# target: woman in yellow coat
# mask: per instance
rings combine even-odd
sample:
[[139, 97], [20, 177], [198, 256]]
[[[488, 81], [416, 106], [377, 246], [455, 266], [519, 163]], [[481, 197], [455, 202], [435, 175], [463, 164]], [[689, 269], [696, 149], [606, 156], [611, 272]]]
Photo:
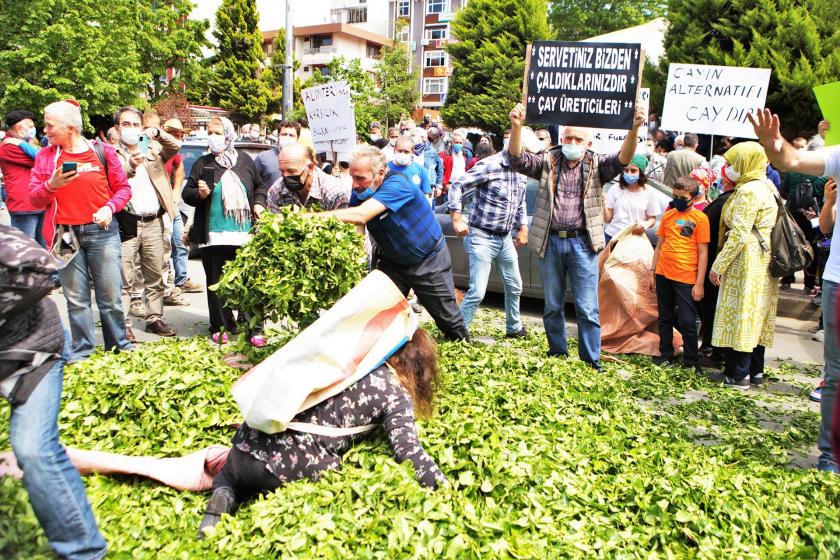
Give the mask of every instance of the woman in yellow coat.
[[720, 289], [712, 336], [712, 345], [725, 350], [725, 368], [721, 379], [727, 386], [744, 390], [749, 388], [751, 383], [759, 384], [763, 381], [764, 350], [773, 343], [780, 280], [769, 274], [770, 252], [762, 248], [760, 239], [764, 240], [769, 248], [771, 230], [775, 224], [778, 210], [775, 186], [765, 177], [768, 161], [761, 145], [755, 142], [745, 142], [735, 145], [723, 155], [726, 160], [723, 173], [736, 184], [736, 189], [721, 211], [726, 238], [710, 270], [709, 277], [713, 284], [720, 285]]

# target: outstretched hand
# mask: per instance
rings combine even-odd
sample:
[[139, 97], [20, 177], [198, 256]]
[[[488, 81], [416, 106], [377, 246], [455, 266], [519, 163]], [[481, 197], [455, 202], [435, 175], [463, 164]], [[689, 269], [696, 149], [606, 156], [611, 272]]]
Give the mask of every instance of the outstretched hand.
[[781, 153], [783, 148], [784, 140], [780, 131], [780, 123], [778, 115], [772, 114], [770, 109], [758, 109], [755, 114], [746, 114], [751, 123], [759, 141], [768, 153]]

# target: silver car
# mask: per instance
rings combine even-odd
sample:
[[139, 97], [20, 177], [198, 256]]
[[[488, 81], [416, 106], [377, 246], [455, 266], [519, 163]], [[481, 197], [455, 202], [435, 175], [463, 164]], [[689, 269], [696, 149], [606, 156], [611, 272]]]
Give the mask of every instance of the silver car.
[[[454, 283], [458, 288], [469, 289], [469, 261], [464, 248], [463, 239], [457, 237], [453, 229], [451, 217], [444, 202], [436, 206], [435, 213], [444, 234], [451, 258]], [[539, 257], [526, 246], [518, 249], [519, 268], [523, 284], [523, 296], [542, 299], [544, 297], [539, 267]], [[538, 180], [529, 178], [526, 193], [526, 207], [529, 225], [532, 217], [539, 183]], [[647, 185], [651, 186], [657, 193], [664, 211], [673, 197], [671, 189], [662, 183], [648, 179]], [[504, 293], [504, 286], [496, 267], [492, 267], [487, 288], [489, 292]], [[463, 215], [468, 216], [473, 201], [474, 189], [469, 189], [462, 194]], [[656, 225], [647, 230], [647, 235], [653, 245], [656, 245], [656, 232], [660, 220], [658, 216]], [[605, 192], [617, 184], [616, 180], [605, 185]], [[511, 234], [516, 236], [517, 230]]]

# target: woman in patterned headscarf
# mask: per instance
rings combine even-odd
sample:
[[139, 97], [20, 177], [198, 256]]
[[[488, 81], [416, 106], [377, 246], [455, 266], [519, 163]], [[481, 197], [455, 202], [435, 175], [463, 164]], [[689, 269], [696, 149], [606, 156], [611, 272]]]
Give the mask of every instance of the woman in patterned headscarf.
[[[250, 239], [250, 231], [254, 221], [261, 215], [266, 203], [266, 188], [263, 184], [251, 158], [238, 153], [233, 144], [236, 134], [233, 124], [226, 117], [212, 118], [208, 124], [208, 142], [210, 152], [196, 160], [183, 191], [183, 198], [186, 203], [196, 208], [189, 234], [189, 241], [200, 248], [208, 288], [220, 279], [223, 265], [235, 257], [237, 249]], [[207, 289], [210, 327], [214, 342], [225, 342], [228, 333], [234, 333], [238, 330], [232, 311], [216, 293]], [[256, 346], [263, 346], [266, 340], [260, 335], [255, 333], [250, 342]], [[244, 324], [250, 319], [240, 312], [238, 322]]]
[[779, 280], [771, 276], [769, 271], [770, 253], [761, 248], [760, 238], [770, 243], [770, 234], [778, 216], [775, 189], [766, 176], [767, 158], [761, 145], [755, 142], [743, 142], [729, 149], [724, 156], [727, 162], [722, 174], [736, 184], [735, 191], [723, 207], [721, 235], [725, 235], [725, 239], [709, 273], [709, 280], [720, 288], [712, 336], [712, 346], [725, 349], [725, 367], [721, 380], [729, 387], [748, 390], [750, 383], [759, 384], [763, 381], [764, 349], [773, 343], [775, 320], [778, 300]]
[[708, 164], [703, 164], [702, 166], [690, 172], [690, 176], [696, 179], [700, 184], [702, 198], [693, 204], [694, 208], [700, 211], [704, 211], [713, 198], [709, 197], [710, 192], [717, 178], [716, 174]]

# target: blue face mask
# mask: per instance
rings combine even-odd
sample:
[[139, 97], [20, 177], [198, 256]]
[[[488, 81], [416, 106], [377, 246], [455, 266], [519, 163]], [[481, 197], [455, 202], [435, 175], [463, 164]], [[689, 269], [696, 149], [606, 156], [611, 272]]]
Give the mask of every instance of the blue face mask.
[[689, 200], [678, 198], [674, 198], [673, 202], [674, 208], [681, 212], [685, 211], [690, 207], [691, 201]]
[[628, 184], [637, 184], [640, 178], [639, 175], [631, 174], [629, 174], [625, 172], [623, 175], [624, 182]]
[[460, 153], [462, 149], [462, 144], [458, 143], [456, 144], [452, 144], [452, 152], [455, 153]]
[[563, 144], [561, 149], [563, 154], [566, 159], [572, 161], [576, 161], [582, 158], [586, 150], [581, 146], [573, 144]]
[[354, 191], [356, 196], [360, 201], [364, 201], [372, 197], [374, 193], [374, 191], [370, 186], [364, 190], [360, 192]]

